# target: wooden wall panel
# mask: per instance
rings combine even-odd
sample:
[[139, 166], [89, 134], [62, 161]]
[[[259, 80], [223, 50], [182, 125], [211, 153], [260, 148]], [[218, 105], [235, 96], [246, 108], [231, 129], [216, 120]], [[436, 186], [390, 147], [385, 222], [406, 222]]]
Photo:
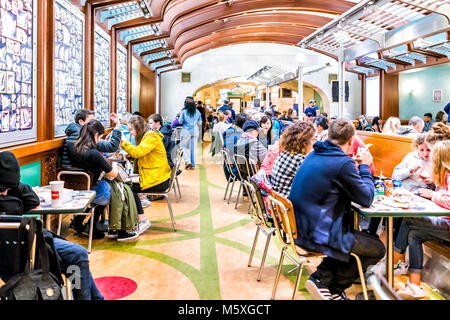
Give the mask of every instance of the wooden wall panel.
[[140, 83], [139, 112], [146, 118], [155, 112], [156, 108], [156, 74], [149, 69], [140, 62], [139, 61]]
[[399, 117], [399, 74], [389, 74], [382, 70], [380, 73], [380, 119], [387, 120], [391, 116]]

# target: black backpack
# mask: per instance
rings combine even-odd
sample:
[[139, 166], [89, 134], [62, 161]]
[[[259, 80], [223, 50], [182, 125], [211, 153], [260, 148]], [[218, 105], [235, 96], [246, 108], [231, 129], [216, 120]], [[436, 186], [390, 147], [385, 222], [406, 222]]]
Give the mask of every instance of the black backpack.
[[7, 195], [0, 195], [0, 215], [22, 215], [24, 210], [22, 201], [18, 198], [13, 196]]

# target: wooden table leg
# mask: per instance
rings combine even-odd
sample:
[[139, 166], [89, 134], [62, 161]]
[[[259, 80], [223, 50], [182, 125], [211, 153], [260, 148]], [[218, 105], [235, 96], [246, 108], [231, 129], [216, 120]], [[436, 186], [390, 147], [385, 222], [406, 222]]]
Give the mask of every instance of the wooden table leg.
[[394, 287], [394, 281], [393, 266], [393, 245], [394, 247], [393, 240], [393, 218], [394, 217], [390, 216], [387, 219], [387, 240], [386, 247], [387, 251], [386, 256], [386, 272], [387, 280], [389, 284], [393, 289]]

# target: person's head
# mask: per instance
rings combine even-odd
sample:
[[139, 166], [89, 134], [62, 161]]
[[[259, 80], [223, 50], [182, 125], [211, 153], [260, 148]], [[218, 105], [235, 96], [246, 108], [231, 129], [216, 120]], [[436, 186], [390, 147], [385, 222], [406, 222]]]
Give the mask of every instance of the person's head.
[[314, 107], [315, 105], [315, 100], [310, 100], [309, 103], [310, 107]]
[[328, 118], [328, 114], [324, 112], [323, 113], [322, 111], [321, 116], [325, 116], [323, 117]]
[[442, 122], [444, 119], [445, 112], [441, 110], [442, 111], [438, 111], [436, 114], [435, 118], [436, 122]]
[[92, 149], [95, 149], [97, 145], [100, 141], [105, 131], [105, 129], [101, 122], [95, 119], [93, 119], [88, 122], [82, 126], [78, 139], [75, 142], [75, 146], [76, 152], [80, 154]]
[[142, 114], [138, 111], [137, 111], [132, 114], [134, 115], [141, 116], [142, 118]]
[[291, 108], [289, 108], [287, 112], [288, 117], [289, 116], [292, 116], [294, 110]]
[[233, 108], [234, 103], [231, 101], [229, 103], [228, 101], [228, 106], [231, 108]]
[[223, 102], [224, 105], [228, 105], [229, 103], [229, 101], [225, 99]]
[[388, 134], [397, 132], [399, 128], [401, 123], [399, 118], [395, 117], [389, 117], [384, 125], [383, 129], [383, 133], [387, 133]]
[[417, 116], [414, 116], [409, 120], [408, 125], [415, 129], [417, 132], [421, 133], [424, 127], [424, 120]]
[[431, 151], [428, 145], [425, 140], [426, 136], [426, 134], [421, 134], [416, 137], [415, 138], [412, 145], [413, 149], [417, 150], [419, 156], [422, 160], [426, 161], [430, 160], [430, 153]]
[[292, 112], [292, 117], [297, 117], [298, 115], [296, 110], [294, 109]]
[[272, 110], [268, 109], [270, 110], [265, 110], [264, 113], [264, 115], [271, 117], [273, 116], [273, 114]]
[[245, 123], [249, 118], [248, 114], [244, 113], [239, 113], [241, 114], [236, 115], [234, 123], [237, 126], [241, 128], [243, 128], [243, 127]]
[[129, 119], [128, 125], [130, 132], [130, 134], [134, 136], [135, 137], [136, 145], [140, 144], [144, 135], [150, 128], [150, 127], [141, 116], [134, 115], [130, 120]]
[[243, 131], [248, 134], [256, 138], [259, 134], [258, 128], [258, 124], [256, 121], [252, 120], [247, 120], [244, 125], [243, 127]]
[[433, 148], [431, 156], [432, 162], [432, 179], [434, 183], [438, 186], [444, 186], [445, 180], [445, 175], [450, 172], [450, 140], [444, 140], [444, 141], [437, 142]]
[[149, 124], [152, 129], [156, 130], [160, 130], [160, 129], [163, 124], [163, 120], [160, 114], [153, 114], [149, 117], [148, 122]]
[[352, 144], [355, 133], [356, 132], [355, 127], [352, 122], [346, 119], [337, 119], [332, 121], [328, 129], [328, 140], [337, 145], [347, 154], [348, 154]]
[[322, 116], [319, 116], [314, 119], [314, 124], [316, 125], [318, 133], [320, 133], [323, 131], [328, 129], [329, 127], [328, 120], [326, 117]]
[[225, 113], [226, 119], [228, 119], [232, 118], [232, 114], [230, 110], [225, 110], [224, 115]]
[[425, 140], [431, 150], [433, 147], [437, 142], [445, 140], [450, 140], [450, 126], [447, 125], [441, 122], [436, 122], [438, 123], [433, 124], [431, 130], [426, 133], [426, 135]]
[[17, 159], [13, 153], [9, 151], [0, 152], [0, 176], [2, 177], [0, 180], [0, 194], [6, 195], [8, 190], [17, 187], [20, 181], [20, 167], [19, 163]]
[[288, 126], [284, 131], [280, 139], [280, 149], [281, 149], [292, 154], [300, 154], [307, 155], [312, 149], [314, 141], [315, 133], [315, 129], [313, 124], [309, 122], [300, 121]]
[[196, 105], [198, 106], [196, 107], [202, 107], [203, 105], [204, 104], [200, 101], [197, 101]]
[[224, 122], [227, 118], [227, 117], [223, 112], [219, 111], [218, 114], [218, 121], [220, 122]]
[[260, 127], [265, 131], [269, 131], [273, 126], [272, 121], [270, 116], [264, 115], [260, 120]]
[[307, 121], [311, 121], [311, 123], [314, 119], [314, 115], [312, 113], [308, 112], [306, 115], [306, 119]]
[[189, 96], [185, 98], [184, 107], [187, 111], [189, 115], [193, 116], [195, 114], [196, 110], [196, 105], [194, 101], [193, 97]]
[[424, 122], [428, 122], [432, 121], [432, 114], [430, 113], [425, 113], [424, 116]]
[[82, 126], [86, 123], [95, 118], [95, 112], [90, 110], [85, 109], [81, 109], [75, 112], [74, 119], [75, 123], [79, 124]]

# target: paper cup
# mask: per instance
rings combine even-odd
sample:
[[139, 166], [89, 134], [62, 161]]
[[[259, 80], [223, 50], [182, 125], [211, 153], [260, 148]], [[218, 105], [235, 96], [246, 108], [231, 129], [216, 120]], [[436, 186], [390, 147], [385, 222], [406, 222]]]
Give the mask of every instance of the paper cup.
[[59, 208], [63, 206], [63, 199], [64, 181], [52, 181], [50, 182], [51, 196], [51, 201], [52, 207], [57, 208]]
[[63, 194], [63, 202], [70, 202], [72, 200], [73, 196], [73, 189], [65, 189], [64, 187]]

